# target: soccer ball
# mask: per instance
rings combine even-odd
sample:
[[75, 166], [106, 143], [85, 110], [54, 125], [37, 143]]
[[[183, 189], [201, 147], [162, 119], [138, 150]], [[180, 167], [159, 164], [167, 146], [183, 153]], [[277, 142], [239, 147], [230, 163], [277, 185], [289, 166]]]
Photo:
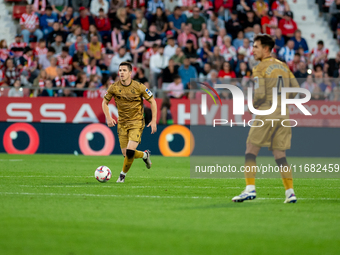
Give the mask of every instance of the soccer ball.
[[95, 172], [95, 178], [100, 182], [106, 182], [111, 179], [112, 174], [110, 169], [106, 166], [101, 166], [97, 168]]

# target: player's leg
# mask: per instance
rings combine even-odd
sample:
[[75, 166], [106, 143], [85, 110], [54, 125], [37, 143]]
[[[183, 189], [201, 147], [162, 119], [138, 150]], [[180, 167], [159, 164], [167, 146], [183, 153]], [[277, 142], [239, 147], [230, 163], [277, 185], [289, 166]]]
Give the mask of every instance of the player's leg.
[[[152, 164], [150, 157], [151, 155], [150, 151], [148, 150], [143, 151], [135, 150], [135, 154], [134, 158], [142, 158], [145, 163], [147, 168], [150, 169]], [[130, 130], [129, 133], [129, 138], [130, 140], [138, 142], [138, 145], [141, 141], [141, 140], [143, 129], [144, 123], [143, 123], [140, 128], [135, 128]]]
[[280, 167], [281, 171], [280, 171], [284, 187], [285, 187], [285, 192], [286, 198], [285, 203], [295, 203], [297, 200], [294, 192], [293, 185], [293, 178], [291, 168], [286, 159], [286, 155], [285, 151], [275, 149], [273, 152], [274, 157], [277, 164]]
[[[119, 123], [118, 123], [117, 127], [117, 131], [120, 145], [122, 154], [124, 157], [124, 162], [125, 163], [126, 157], [127, 159], [126, 154], [128, 143], [128, 132], [125, 126], [124, 126]], [[125, 179], [126, 172], [125, 175], [123, 171], [122, 171], [119, 176], [116, 182], [118, 183], [122, 183], [126, 180]], [[126, 164], [124, 164], [122, 165], [124, 166]]]
[[285, 203], [295, 203], [297, 200], [293, 188], [293, 180], [291, 168], [286, 159], [286, 149], [290, 149], [291, 143], [291, 128], [287, 127], [279, 126], [275, 133], [273, 137], [272, 144], [270, 149], [272, 150], [275, 160], [277, 164], [281, 169], [280, 173], [281, 173], [282, 180], [286, 191], [285, 192], [286, 198]]

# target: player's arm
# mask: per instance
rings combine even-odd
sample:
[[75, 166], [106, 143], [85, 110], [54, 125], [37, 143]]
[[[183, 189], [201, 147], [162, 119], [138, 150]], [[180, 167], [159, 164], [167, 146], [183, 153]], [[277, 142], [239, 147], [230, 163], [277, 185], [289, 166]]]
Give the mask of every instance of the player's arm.
[[265, 79], [261, 73], [255, 71], [254, 74], [254, 82], [255, 80], [254, 91], [255, 91], [254, 96], [253, 105], [256, 110], [261, 104], [265, 102], [266, 98]]
[[106, 118], [107, 124], [110, 128], [111, 127], [115, 126], [116, 122], [111, 116], [110, 114], [108, 105], [110, 101], [109, 101], [105, 98], [104, 97], [102, 104], [102, 108]]
[[151, 134], [155, 133], [157, 130], [157, 104], [154, 98], [155, 97], [151, 97], [148, 101], [149, 101], [151, 107], [152, 115], [152, 119], [150, 123], [149, 123], [147, 127], [151, 126]]

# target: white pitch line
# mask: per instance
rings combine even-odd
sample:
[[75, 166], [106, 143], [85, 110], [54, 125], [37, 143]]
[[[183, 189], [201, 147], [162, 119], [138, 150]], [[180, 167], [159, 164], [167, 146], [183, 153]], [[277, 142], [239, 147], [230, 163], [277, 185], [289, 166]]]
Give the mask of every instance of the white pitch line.
[[172, 198], [176, 199], [180, 198], [185, 199], [212, 199], [212, 197], [207, 197], [191, 196], [193, 197], [185, 196], [160, 196], [140, 195], [123, 195], [103, 194], [75, 194], [55, 193], [34, 193], [14, 192], [0, 192], [1, 195], [21, 195], [40, 196], [80, 196], [99, 197], [123, 197], [142, 198]]
[[0, 161], [8, 161], [12, 162], [23, 161], [23, 159], [0, 159]]

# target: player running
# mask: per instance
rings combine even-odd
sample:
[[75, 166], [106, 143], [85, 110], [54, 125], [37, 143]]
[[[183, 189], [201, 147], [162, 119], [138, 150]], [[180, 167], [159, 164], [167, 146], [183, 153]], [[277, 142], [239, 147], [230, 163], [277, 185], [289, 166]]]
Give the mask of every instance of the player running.
[[[281, 121], [285, 119], [289, 119], [288, 107], [286, 115], [281, 115], [281, 87], [299, 87], [299, 84], [287, 66], [287, 65], [276, 59], [271, 56], [271, 52], [275, 44], [274, 40], [268, 35], [259, 35], [254, 39], [253, 54], [255, 59], [261, 61], [257, 66], [253, 68], [253, 74], [255, 82], [255, 91], [253, 103], [254, 108], [260, 110], [266, 110], [271, 108], [272, 104], [272, 89], [276, 87], [278, 91], [277, 109], [272, 114], [264, 116], [256, 116], [256, 119], [263, 120], [264, 124], [255, 122], [253, 126], [262, 126], [260, 127], [251, 127], [247, 139], [245, 157], [245, 168], [254, 170], [245, 172], [246, 188], [239, 196], [235, 196], [231, 201], [238, 202], [242, 202], [246, 200], [251, 200], [256, 198], [255, 184], [256, 164], [256, 159], [261, 147], [269, 147], [273, 154], [276, 162], [278, 166], [290, 170], [286, 172], [281, 171], [281, 175], [285, 189], [286, 198], [284, 203], [295, 203], [297, 199], [294, 193], [293, 186], [292, 172], [287, 162], [285, 150], [290, 149], [291, 143], [291, 127], [287, 127], [281, 126]], [[294, 98], [297, 93], [290, 93], [288, 98]], [[272, 118], [274, 121], [264, 121]]]
[[119, 115], [118, 120], [117, 131], [121, 149], [123, 156], [125, 157], [123, 167], [117, 182], [120, 183], [124, 183], [127, 172], [128, 172], [135, 158], [143, 158], [147, 168], [151, 168], [150, 152], [148, 149], [143, 152], [136, 149], [141, 140], [142, 133], [145, 125], [144, 118], [144, 113], [143, 98], [147, 100], [150, 103], [152, 112], [152, 119], [147, 127], [151, 126], [151, 135], [157, 131], [156, 119], [157, 115], [157, 105], [152, 93], [146, 86], [136, 81], [132, 80], [131, 76], [132, 70], [132, 65], [127, 62], [122, 62], [119, 67], [119, 74], [120, 80], [110, 85], [105, 96], [102, 104], [102, 108], [105, 115], [109, 127], [115, 126], [116, 122], [110, 115], [108, 105], [113, 96], [114, 98]]

